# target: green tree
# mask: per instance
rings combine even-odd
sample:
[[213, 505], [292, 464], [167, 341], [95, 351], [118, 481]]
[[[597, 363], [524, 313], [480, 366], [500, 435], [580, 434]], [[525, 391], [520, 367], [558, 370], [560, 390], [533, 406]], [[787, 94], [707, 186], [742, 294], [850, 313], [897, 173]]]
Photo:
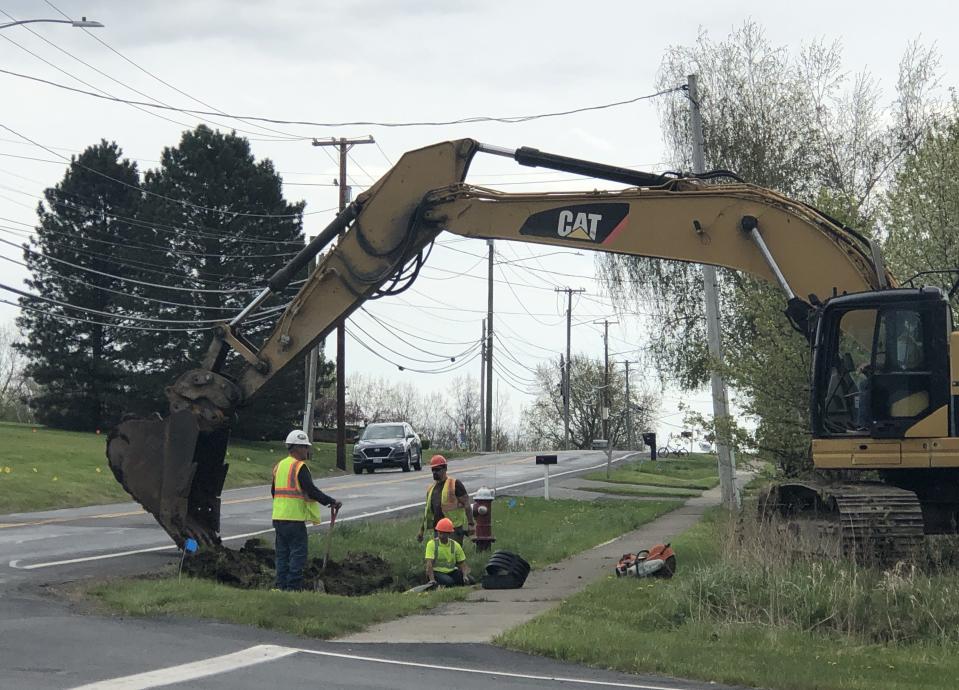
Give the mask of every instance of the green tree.
[[[29, 360], [24, 373], [37, 387], [29, 403], [39, 422], [62, 428], [88, 430], [107, 427], [117, 421], [121, 413], [121, 400], [128, 379], [125, 358], [131, 332], [123, 327], [138, 323], [114, 318], [102, 314], [137, 314], [140, 306], [129, 295], [129, 284], [112, 276], [123, 275], [129, 262], [137, 260], [139, 252], [125, 241], [131, 228], [127, 220], [136, 214], [140, 200], [139, 175], [135, 163], [122, 158], [122, 151], [116, 144], [103, 141], [73, 158], [61, 182], [44, 192], [45, 202], [39, 205], [35, 238], [25, 245], [24, 259], [32, 276], [25, 282], [38, 297], [21, 297], [22, 312], [16, 323], [25, 335], [17, 346]], [[85, 312], [67, 305], [79, 306], [99, 313]]]
[[[931, 126], [919, 147], [907, 156], [888, 191], [884, 224], [886, 229], [884, 247], [889, 265], [901, 280], [923, 271], [959, 268], [959, 103], [953, 102], [951, 111]], [[955, 273], [923, 275], [918, 284], [938, 285], [948, 293], [959, 276]], [[959, 296], [954, 296], [952, 302], [954, 313], [959, 315]]]
[[[785, 48], [772, 45], [758, 25], [749, 21], [718, 44], [703, 32], [694, 45], [669, 49], [659, 75], [660, 86], [671, 87], [685, 82], [688, 73], [700, 75], [699, 99], [703, 115], [706, 167], [733, 169], [746, 180], [808, 202], [868, 235], [875, 231], [880, 211], [879, 187], [918, 138], [929, 111], [929, 88], [935, 79], [935, 54], [910, 46], [901, 64], [896, 100], [883, 108], [881, 88], [868, 74], [846, 76], [839, 44], [814, 43], [793, 56]], [[738, 402], [758, 423], [753, 445], [769, 452], [789, 474], [809, 467], [808, 392], [808, 351], [804, 340], [790, 329], [781, 314], [785, 301], [775, 288], [744, 275], [722, 270], [720, 276], [726, 377], [739, 394]], [[706, 385], [711, 365], [706, 347], [701, 269], [694, 265], [604, 254], [599, 267], [611, 295], [622, 303], [637, 301], [663, 326], [654, 333], [650, 354], [662, 377], [689, 389]], [[677, 97], [665, 103], [662, 112], [667, 144], [676, 169], [691, 169], [688, 99]]]
[[[256, 161], [246, 138], [201, 127], [183, 134], [178, 145], [164, 149], [159, 168], [144, 175], [145, 196], [139, 217], [153, 237], [152, 243], [165, 247], [164, 258], [178, 285], [189, 287], [187, 305], [150, 304], [156, 316], [188, 322], [207, 329], [211, 320], [227, 319], [239, 312], [265, 284], [266, 278], [286, 263], [303, 245], [302, 214], [304, 202], [288, 203], [282, 194], [282, 180], [268, 159]], [[162, 405], [162, 388], [184, 371], [197, 366], [210, 341], [209, 329], [140, 338], [137, 387], [143, 394], [137, 403], [141, 414]], [[302, 362], [280, 373], [251, 405], [242, 409], [234, 433], [253, 438], [279, 438], [293, 426], [301, 426], [304, 392], [304, 368]], [[298, 287], [296, 283], [243, 325], [243, 335], [256, 344], [270, 333], [278, 312], [269, 310], [291, 297]], [[231, 355], [225, 371], [235, 373], [246, 363], [238, 357]], [[329, 377], [331, 366], [321, 361], [319, 380]], [[156, 288], [154, 294], [170, 294]]]

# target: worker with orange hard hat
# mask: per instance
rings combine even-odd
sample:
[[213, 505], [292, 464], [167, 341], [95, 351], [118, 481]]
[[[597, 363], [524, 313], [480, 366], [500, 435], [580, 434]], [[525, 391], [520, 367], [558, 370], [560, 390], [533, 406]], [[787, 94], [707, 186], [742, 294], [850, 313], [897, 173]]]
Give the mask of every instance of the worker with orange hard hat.
[[445, 457], [437, 454], [431, 458], [430, 467], [434, 482], [427, 488], [423, 519], [417, 537], [417, 541], [422, 541], [427, 528], [437, 524], [444, 518], [448, 518], [453, 525], [452, 538], [461, 545], [465, 536], [473, 532], [475, 526], [470, 497], [462, 482], [447, 475], [447, 461]]
[[453, 521], [444, 517], [435, 524], [435, 537], [427, 543], [425, 557], [425, 565], [426, 575], [429, 583], [445, 586], [465, 585], [469, 583], [469, 569], [462, 546], [452, 538], [454, 531]]

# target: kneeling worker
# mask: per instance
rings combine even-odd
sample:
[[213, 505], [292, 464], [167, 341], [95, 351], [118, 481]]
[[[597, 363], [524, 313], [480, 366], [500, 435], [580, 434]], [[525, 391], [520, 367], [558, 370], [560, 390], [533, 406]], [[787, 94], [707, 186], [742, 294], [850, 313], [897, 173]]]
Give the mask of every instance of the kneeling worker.
[[463, 585], [469, 583], [469, 569], [462, 546], [451, 537], [454, 530], [452, 521], [446, 517], [437, 522], [435, 529], [436, 537], [427, 542], [425, 557], [425, 565], [426, 575], [429, 582], [445, 586]]
[[320, 523], [320, 513], [318, 505], [332, 506], [334, 511], [338, 511], [342, 504], [318, 489], [314, 484], [305, 462], [311, 455], [312, 445], [306, 433], [300, 429], [289, 432], [286, 440], [289, 456], [282, 460], [274, 467], [271, 491], [273, 498], [272, 520], [275, 531], [276, 577], [276, 589], [289, 591], [302, 589], [304, 568], [308, 553], [306, 521]]

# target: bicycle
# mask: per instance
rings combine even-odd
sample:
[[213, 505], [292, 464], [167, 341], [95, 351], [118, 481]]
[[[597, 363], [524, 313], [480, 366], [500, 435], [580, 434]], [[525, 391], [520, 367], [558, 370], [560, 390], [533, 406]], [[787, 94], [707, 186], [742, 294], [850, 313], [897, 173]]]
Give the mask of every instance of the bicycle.
[[657, 450], [657, 457], [662, 458], [668, 458], [671, 454], [679, 459], [688, 455], [688, 451], [680, 445], [682, 442], [682, 438], [675, 446], [671, 445], [674, 441], [672, 433], [667, 440], [665, 446], [661, 447]]

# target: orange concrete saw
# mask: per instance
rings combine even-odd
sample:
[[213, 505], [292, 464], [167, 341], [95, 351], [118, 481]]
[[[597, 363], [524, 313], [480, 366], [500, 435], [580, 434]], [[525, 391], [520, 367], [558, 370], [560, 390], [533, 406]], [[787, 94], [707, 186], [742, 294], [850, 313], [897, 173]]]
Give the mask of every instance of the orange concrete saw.
[[669, 543], [655, 545], [649, 549], [645, 549], [635, 553], [624, 554], [616, 566], [616, 574], [620, 577], [626, 576], [645, 577], [671, 578], [676, 570], [676, 556]]

